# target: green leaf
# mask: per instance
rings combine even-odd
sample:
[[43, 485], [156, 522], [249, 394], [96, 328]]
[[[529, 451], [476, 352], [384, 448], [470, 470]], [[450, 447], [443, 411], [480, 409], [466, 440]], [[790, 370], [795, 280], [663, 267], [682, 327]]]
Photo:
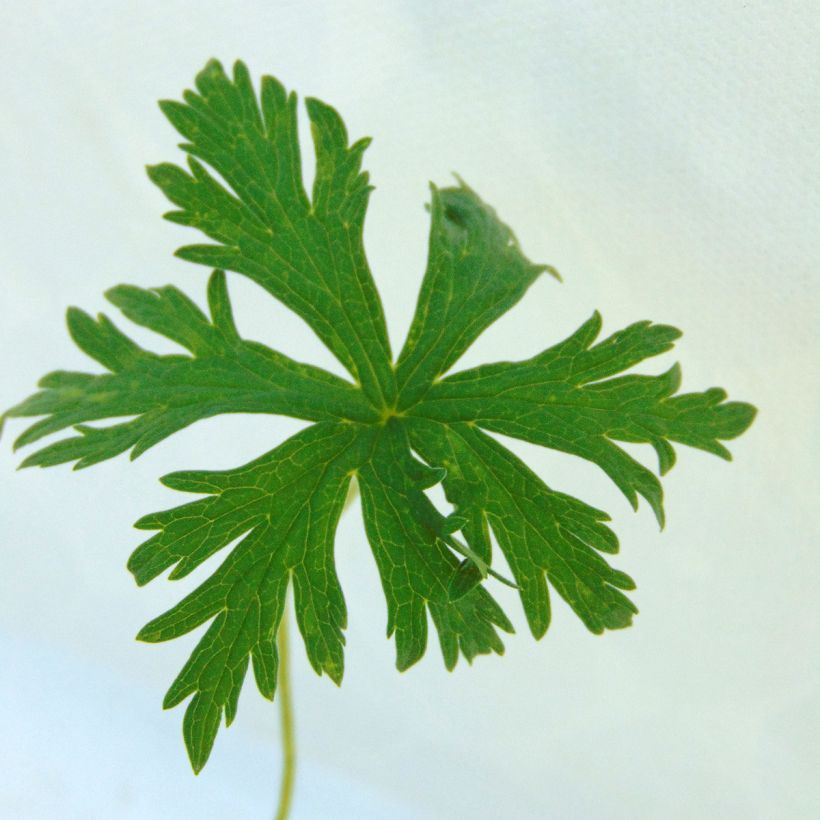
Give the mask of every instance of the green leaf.
[[[161, 480], [170, 488], [203, 496], [178, 508], [144, 516], [135, 526], [155, 533], [132, 553], [128, 566], [140, 586], [168, 571], [169, 580], [184, 577], [223, 550], [221, 565], [183, 600], [140, 630], [141, 641], [167, 641], [210, 623], [165, 697], [165, 708], [189, 700], [183, 723], [185, 743], [195, 772], [205, 766], [221, 721], [232, 722], [249, 663], [263, 696], [273, 698], [277, 679], [277, 633], [289, 585], [310, 665], [341, 683], [346, 609], [334, 562], [334, 535], [352, 480], [360, 488], [365, 529], [387, 602], [387, 634], [396, 638], [396, 666], [403, 671], [423, 657], [431, 619], [447, 666], [504, 649], [499, 633], [514, 628], [488, 590], [497, 580], [517, 588], [531, 633], [541, 638], [551, 621], [550, 586], [594, 633], [628, 626], [637, 610], [625, 594], [635, 583], [603, 558], [619, 551], [607, 514], [546, 484], [489, 433], [496, 432], [580, 456], [603, 468], [633, 505], [643, 495], [663, 522], [660, 479], [624, 451], [617, 442], [650, 443], [657, 452], [661, 475], [673, 467], [677, 442], [729, 458], [723, 443], [746, 430], [756, 411], [717, 388], [681, 395], [678, 365], [657, 376], [624, 372], [670, 349], [679, 331], [641, 321], [596, 344], [602, 321], [597, 313], [567, 340], [526, 361], [490, 364], [444, 377], [479, 334], [519, 301], [538, 275], [555, 269], [528, 261], [509, 227], [466, 184], [432, 190], [429, 255], [415, 316], [398, 360], [393, 364], [381, 304], [365, 256], [362, 235], [370, 185], [360, 165], [368, 139], [349, 144], [345, 126], [335, 110], [315, 99], [306, 100], [317, 163], [311, 196], [303, 189], [295, 98], [271, 77], [263, 77], [258, 99], [244, 65], [237, 62], [231, 78], [212, 60], [180, 102], [164, 101], [161, 109], [187, 142], [188, 170], [169, 164], [152, 166], [148, 174], [176, 207], [166, 218], [204, 233], [212, 243], [183, 246], [179, 257], [217, 268], [208, 285], [209, 317], [176, 288], [114, 287], [106, 296], [131, 321], [170, 339], [186, 352], [161, 356], [140, 347], [103, 315], [95, 319], [72, 307], [67, 319], [73, 341], [107, 371], [99, 374], [57, 371], [42, 378], [39, 391], [0, 417], [39, 418], [16, 439], [20, 447], [73, 427], [77, 434], [52, 442], [25, 459], [23, 466], [72, 462], [83, 468], [130, 449], [132, 458], [197, 420], [224, 413], [276, 413], [307, 420], [311, 425], [260, 458], [235, 470], [172, 473]], [[244, 274], [301, 316], [354, 378], [352, 383], [241, 337], [235, 325], [222, 269]], [[452, 509], [438, 510], [427, 491], [440, 484]], [[513, 574], [509, 582], [494, 561], [493, 537]]]
[[489, 364], [458, 373], [432, 385], [424, 398], [409, 413], [448, 422], [474, 422], [483, 428], [580, 456], [601, 466], [636, 509], [638, 493], [647, 500], [663, 526], [662, 486], [654, 475], [613, 442], [651, 443], [657, 452], [661, 475], [669, 471], [676, 460], [671, 441], [697, 447], [729, 460], [730, 453], [719, 441], [735, 438], [748, 428], [756, 412], [750, 404], [726, 401], [726, 392], [716, 387], [701, 393], [675, 395], [680, 385], [680, 368], [676, 365], [659, 376], [630, 375], [607, 379], [643, 360], [669, 350], [681, 332], [672, 327], [640, 321], [593, 346], [602, 326], [598, 312], [563, 342], [524, 362]]
[[[598, 553], [617, 553], [619, 544], [613, 532], [601, 522], [609, 519], [606, 514], [566, 495], [553, 491], [508, 450], [469, 423], [444, 424], [420, 419], [409, 426], [413, 447], [428, 461], [444, 466], [447, 470], [444, 486], [448, 499], [460, 508], [469, 510], [479, 522], [486, 521], [494, 533], [512, 571], [532, 633], [539, 639], [549, 627], [551, 611], [545, 576], [593, 633], [628, 626], [637, 609], [619, 590], [632, 590], [635, 584], [628, 576], [611, 568]], [[485, 536], [474, 545], [475, 550], [487, 549]]]
[[[246, 66], [237, 62], [231, 80], [217, 61], [211, 61], [196, 78], [197, 92], [185, 91], [184, 102], [163, 101], [160, 108], [187, 142], [180, 146], [189, 153], [188, 171], [166, 163], [149, 168], [149, 176], [178, 209], [165, 215], [172, 221], [199, 229], [217, 244], [183, 246], [177, 253], [182, 259], [235, 271], [250, 277], [302, 317], [361, 385], [364, 392], [377, 406], [394, 401], [395, 390], [390, 350], [382, 307], [365, 256], [362, 237], [364, 217], [371, 188], [366, 172], [360, 172], [362, 155], [370, 139], [361, 139], [348, 147], [346, 128], [336, 111], [318, 100], [308, 99], [307, 106], [316, 154], [316, 176], [310, 201], [303, 187], [297, 129], [297, 99], [275, 79], [264, 76], [258, 102]], [[212, 167], [230, 187], [223, 185], [199, 160]]]
[[[321, 369], [295, 361], [260, 344], [240, 339], [234, 324], [223, 272], [214, 272], [208, 287], [211, 321], [185, 296], [173, 286], [148, 290], [122, 285], [109, 291], [106, 297], [133, 321], [173, 340], [194, 354], [158, 356], [137, 346], [103, 315], [96, 320], [74, 307], [68, 311], [69, 330], [77, 345], [111, 372], [100, 375], [56, 371], [40, 380], [42, 390], [6, 412], [9, 417], [47, 416], [29, 427], [14, 443], [17, 448], [74, 425], [81, 435], [57, 441], [27, 457], [22, 466], [48, 466], [75, 460], [78, 468], [86, 467], [130, 449], [132, 459], [168, 436], [198, 420], [224, 413], [278, 413], [308, 420], [372, 420], [379, 415], [354, 386]], [[130, 416], [134, 418], [105, 427], [88, 427], [85, 422]]]
[[557, 277], [557, 273], [551, 266], [534, 264], [525, 258], [512, 231], [496, 217], [495, 211], [482, 201], [462, 180], [459, 187], [442, 189], [432, 186], [431, 223], [427, 267], [410, 331], [397, 363], [397, 377], [401, 392], [400, 408], [404, 408], [423, 394], [437, 377], [449, 369], [481, 332], [518, 302], [539, 274], [546, 271]]
[[403, 671], [420, 659], [426, 649], [428, 608], [439, 630], [442, 651], [448, 668], [455, 666], [459, 646], [469, 661], [481, 653], [504, 651], [493, 626], [512, 632], [512, 626], [496, 603], [482, 587], [476, 587], [463, 595], [451, 596], [449, 591], [460, 564], [444, 540], [445, 520], [422, 491], [424, 468], [413, 458], [404, 428], [395, 418], [378, 431], [369, 460], [360, 469], [359, 480], [366, 531], [377, 563], [388, 606], [388, 637], [396, 633], [397, 667]]
[[207, 761], [223, 712], [227, 726], [233, 721], [248, 662], [251, 658], [258, 687], [265, 697], [274, 698], [277, 664], [276, 636], [289, 582], [293, 583], [297, 620], [312, 667], [340, 685], [344, 669], [343, 650], [346, 609], [333, 558], [334, 535], [356, 462], [360, 461], [361, 439], [354, 425], [324, 422], [311, 427], [250, 464], [225, 472], [178, 472], [162, 479], [167, 486], [186, 492], [209, 493], [206, 498], [141, 519], [136, 525], [139, 529], [160, 531], [134, 551], [128, 566], [140, 586], [173, 566], [170, 578], [181, 578], [236, 539], [242, 538], [212, 576], [170, 610], [147, 624], [137, 638], [149, 642], [165, 641], [184, 635], [207, 621], [213, 621], [165, 697], [164, 708], [171, 708], [193, 695], [186, 712], [184, 727], [186, 743], [195, 772]]

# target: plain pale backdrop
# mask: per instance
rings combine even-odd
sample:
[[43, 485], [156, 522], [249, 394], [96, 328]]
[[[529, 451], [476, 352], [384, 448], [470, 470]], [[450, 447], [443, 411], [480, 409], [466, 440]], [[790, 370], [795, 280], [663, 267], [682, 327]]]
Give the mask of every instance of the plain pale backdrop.
[[[375, 136], [364, 162], [375, 182], [365, 240], [397, 349], [409, 323], [426, 254], [428, 179], [444, 185], [456, 170], [514, 227], [529, 257], [558, 266], [565, 284], [545, 278], [456, 365], [528, 356], [564, 337], [599, 307], [608, 332], [645, 317], [674, 324], [686, 332], [675, 352], [643, 368], [654, 373], [680, 359], [686, 390], [721, 385], [761, 409], [753, 428], [732, 446], [734, 464], [679, 447], [679, 462], [666, 481], [668, 525], [660, 534], [645, 504], [636, 515], [595, 466], [517, 443], [510, 445], [553, 485], [610, 511], [623, 548], [615, 563], [637, 578], [640, 615], [632, 629], [594, 638], [559, 601], [550, 633], [538, 644], [529, 637], [515, 596], [499, 592], [518, 629], [503, 657], [482, 658], [447, 674], [434, 639], [423, 662], [404, 675], [395, 673], [382, 593], [356, 508], [341, 522], [337, 554], [351, 617], [343, 688], [313, 675], [296, 640], [295, 684], [300, 764], [294, 819], [484, 820], [816, 817], [820, 760], [818, 616], [818, 341], [820, 12], [815, 2], [453, 2], [213, 2], [5, 2], [0, 5], [0, 45], [5, 56], [0, 93], [0, 407], [16, 403], [49, 369], [94, 369], [66, 338], [64, 308], [105, 309], [103, 290], [122, 281], [147, 286], [174, 283], [202, 302], [207, 271], [170, 257], [190, 235], [158, 217], [167, 205], [143, 174], [144, 163], [180, 159], [175, 136], [154, 101], [179, 94], [209, 57], [246, 59], [254, 75], [272, 73], [303, 95], [318, 95], [341, 110], [352, 137]], [[191, 775], [181, 741], [182, 708], [163, 714], [160, 700], [197, 638], [152, 647], [134, 642], [136, 631], [204, 576], [137, 589], [124, 565], [141, 536], [129, 526], [138, 516], [181, 502], [155, 479], [172, 469], [233, 467], [262, 453], [302, 426], [290, 419], [234, 417], [200, 422], [129, 464], [124, 456], [75, 475], [66, 467], [16, 473], [10, 442], [23, 425], [10, 423], [0, 449], [0, 694], [2, 701], [0, 816], [10, 818], [200, 818], [253, 820], [271, 816], [279, 777], [278, 715], [248, 680], [234, 727], [222, 732], [201, 777]], [[302, 322], [234, 273], [229, 281], [241, 332], [303, 360], [340, 370]], [[172, 348], [136, 329], [133, 336], [163, 352]], [[650, 448], [632, 448], [649, 464]]]

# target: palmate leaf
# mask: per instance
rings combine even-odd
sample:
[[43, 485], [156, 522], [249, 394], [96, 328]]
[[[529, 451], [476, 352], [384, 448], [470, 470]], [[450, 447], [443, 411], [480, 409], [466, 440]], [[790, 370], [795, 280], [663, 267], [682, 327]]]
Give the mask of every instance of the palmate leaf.
[[[119, 285], [106, 295], [126, 318], [175, 342], [188, 352], [159, 356], [137, 345], [105, 316], [94, 319], [74, 308], [68, 312], [69, 330], [77, 345], [106, 369], [101, 375], [59, 371], [42, 378], [39, 391], [4, 414], [38, 419], [15, 442], [22, 447], [72, 427], [77, 432], [34, 451], [22, 466], [70, 463], [82, 468], [129, 450], [132, 458], [195, 421], [223, 413], [279, 413], [313, 423], [252, 463], [232, 470], [173, 473], [162, 480], [168, 487], [202, 496], [173, 509], [143, 517], [135, 526], [155, 533], [130, 556], [129, 568], [140, 586], [168, 571], [170, 580], [186, 576], [219, 551], [226, 553], [218, 569], [172, 609], [145, 625], [138, 638], [148, 642], [168, 640], [210, 623], [165, 697], [166, 708], [189, 700], [183, 723], [187, 751], [196, 772], [207, 762], [220, 722], [232, 722], [249, 663], [261, 694], [273, 698], [277, 679], [277, 634], [289, 585], [309, 661], [317, 672], [341, 683], [346, 609], [334, 562], [334, 534], [352, 481], [359, 485], [364, 524], [387, 600], [387, 634], [396, 638], [396, 665], [403, 671], [423, 657], [431, 619], [447, 666], [504, 648], [498, 633], [513, 627], [487, 589], [493, 578], [505, 580], [493, 563], [493, 537], [507, 561], [532, 634], [541, 638], [551, 622], [550, 586], [594, 633], [629, 626], [637, 609], [625, 594], [634, 581], [603, 558], [619, 549], [605, 513], [548, 485], [491, 435], [494, 431], [585, 458], [603, 469], [633, 504], [643, 495], [663, 523], [662, 489], [657, 476], [626, 453], [616, 442], [650, 443], [657, 452], [661, 475], [675, 464], [674, 441], [729, 458], [723, 443], [746, 430], [756, 411], [748, 404], [727, 401], [722, 389], [680, 395], [678, 365], [656, 377], [623, 372], [672, 348], [678, 330], [641, 321], [596, 343], [602, 324], [597, 312], [573, 336], [526, 361], [497, 363], [446, 375], [480, 333], [518, 301], [538, 275], [554, 269], [528, 261], [512, 232], [467, 184], [432, 190], [428, 264], [407, 342], [393, 364], [380, 300], [365, 258], [362, 233], [370, 186], [360, 164], [368, 139], [349, 144], [344, 124], [332, 107], [308, 99], [317, 173], [310, 197], [303, 187], [294, 98], [273, 78], [263, 78], [258, 99], [244, 65], [238, 62], [231, 78], [212, 60], [180, 102], [161, 102], [163, 112], [186, 140], [188, 170], [167, 164], [150, 167], [149, 175], [176, 207], [166, 218], [203, 231], [211, 243], [183, 246], [178, 256], [214, 268], [208, 287], [209, 317], [173, 286], [148, 290]], [[224, 270], [246, 275], [302, 317], [351, 375], [350, 382], [241, 337], [233, 320]], [[440, 483], [453, 510], [440, 512], [425, 491]], [[88, 423], [116, 419], [109, 427]]]

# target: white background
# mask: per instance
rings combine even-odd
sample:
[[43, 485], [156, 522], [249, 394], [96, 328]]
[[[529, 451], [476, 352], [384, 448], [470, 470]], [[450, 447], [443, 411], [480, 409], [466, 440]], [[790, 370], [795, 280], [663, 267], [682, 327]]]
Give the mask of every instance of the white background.
[[[668, 526], [660, 535], [645, 504], [636, 516], [594, 465], [513, 444], [551, 484], [610, 511], [624, 547], [614, 563], [637, 578], [640, 614], [633, 629], [593, 638], [556, 597], [554, 626], [539, 644], [529, 637], [516, 599], [499, 592], [518, 628], [504, 658], [484, 658], [446, 674], [433, 641], [423, 662], [404, 675], [395, 673], [382, 594], [356, 509], [341, 523], [337, 552], [350, 613], [346, 677], [341, 690], [312, 673], [297, 642], [295, 682], [300, 764], [294, 818], [513, 818], [809, 818], [818, 805], [818, 423], [818, 339], [820, 14], [815, 2], [566, 2], [442, 3], [424, 2], [3, 2], [0, 11], [3, 78], [0, 84], [0, 407], [16, 403], [48, 370], [92, 368], [66, 337], [65, 306], [104, 310], [103, 290], [122, 281], [147, 286], [176, 283], [201, 302], [207, 271], [170, 258], [189, 235], [159, 218], [166, 204], [142, 172], [144, 163], [181, 158], [155, 100], [178, 95], [209, 56], [246, 59], [254, 75], [271, 72], [303, 95], [318, 95], [341, 110], [352, 136], [374, 135], [365, 163], [375, 184], [365, 237], [397, 350], [409, 323], [425, 258], [427, 181], [445, 184], [455, 169], [514, 227], [529, 257], [557, 265], [566, 283], [543, 278], [458, 364], [527, 356], [565, 336], [599, 307], [607, 332], [646, 317], [685, 329], [676, 352], [649, 366], [655, 372], [680, 358], [687, 390], [719, 384], [761, 410], [750, 433], [732, 445], [734, 464], [682, 448], [666, 486]], [[275, 445], [300, 425], [281, 419], [235, 417], [199, 423], [129, 464], [125, 456], [75, 475], [67, 467], [15, 473], [10, 445], [23, 424], [9, 423], [0, 451], [0, 697], [0, 816], [14, 818], [268, 818], [278, 789], [277, 714], [247, 683], [235, 726], [220, 733], [212, 759], [199, 779], [191, 775], [180, 737], [181, 708], [163, 714], [161, 697], [196, 639], [149, 647], [132, 640], [140, 625], [173, 603], [203, 576], [137, 590], [124, 565], [141, 536], [129, 527], [141, 514], [181, 502], [155, 480], [172, 469], [234, 467]], [[338, 367], [302, 322], [234, 274], [229, 283], [243, 334], [338, 372]], [[134, 336], [162, 351], [171, 348], [136, 330]]]

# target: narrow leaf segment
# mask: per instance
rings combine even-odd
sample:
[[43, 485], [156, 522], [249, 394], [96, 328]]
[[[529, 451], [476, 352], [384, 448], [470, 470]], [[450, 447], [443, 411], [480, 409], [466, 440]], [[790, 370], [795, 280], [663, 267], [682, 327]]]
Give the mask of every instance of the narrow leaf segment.
[[[741, 435], [756, 413], [749, 404], [727, 401], [723, 389], [681, 394], [677, 364], [658, 377], [623, 372], [672, 348], [678, 330], [641, 321], [598, 342], [602, 320], [597, 313], [568, 339], [523, 362], [501, 362], [446, 375], [481, 332], [519, 301], [535, 278], [554, 269], [528, 261], [513, 233], [467, 184], [432, 190], [428, 262], [412, 326], [394, 365], [381, 304], [364, 252], [363, 223], [371, 186], [361, 166], [367, 138], [349, 145], [345, 125], [331, 106], [308, 99], [317, 171], [311, 195], [303, 188], [295, 96], [266, 76], [256, 96], [246, 66], [237, 62], [231, 78], [212, 60], [180, 102], [161, 102], [162, 111], [183, 137], [188, 169], [162, 163], [148, 172], [175, 207], [166, 218], [201, 231], [210, 242], [181, 247], [179, 257], [214, 268], [207, 291], [208, 315], [176, 288], [114, 287], [106, 296], [125, 318], [177, 343], [180, 353], [160, 356], [139, 346], [108, 318], [69, 309], [68, 329], [76, 344], [105, 369], [99, 374], [57, 371], [42, 378], [39, 391], [3, 415], [37, 419], [16, 439], [17, 448], [72, 429], [26, 458], [22, 466], [91, 465], [129, 450], [132, 458], [197, 420], [225, 413], [276, 413], [313, 423], [257, 460], [233, 470], [172, 473], [162, 483], [200, 497], [177, 508], [145, 516], [135, 526], [153, 533], [130, 557], [129, 568], [140, 586], [166, 572], [171, 580], [187, 576], [217, 552], [225, 554], [217, 570], [175, 606], [146, 625], [137, 636], [145, 642], [167, 641], [209, 624], [165, 698], [166, 709], [188, 700], [183, 735], [195, 772], [205, 766], [221, 722], [232, 723], [249, 664], [261, 694], [273, 698], [277, 679], [277, 636], [289, 585], [293, 588], [296, 619], [312, 668], [341, 683], [346, 609], [334, 562], [334, 535], [352, 480], [360, 487], [365, 531], [377, 564], [387, 605], [387, 633], [396, 640], [396, 665], [404, 671], [423, 656], [432, 620], [446, 665], [504, 649], [499, 633], [513, 627], [486, 587], [496, 578], [516, 586], [531, 633], [539, 639], [550, 625], [552, 587], [593, 633], [628, 626], [637, 610], [626, 594], [634, 582], [605, 559], [619, 550], [607, 514], [548, 485], [490, 434], [499, 433], [579, 456], [601, 467], [634, 506], [642, 496], [663, 524], [663, 494], [658, 477], [624, 451], [619, 442], [648, 443], [656, 450], [661, 476], [675, 464], [674, 442], [730, 458], [723, 442]], [[350, 382], [241, 337], [233, 317], [224, 270], [247, 276], [302, 317], [350, 374]], [[425, 491], [440, 483], [453, 509], [441, 513]], [[510, 582], [494, 561], [494, 539], [513, 575]]]

